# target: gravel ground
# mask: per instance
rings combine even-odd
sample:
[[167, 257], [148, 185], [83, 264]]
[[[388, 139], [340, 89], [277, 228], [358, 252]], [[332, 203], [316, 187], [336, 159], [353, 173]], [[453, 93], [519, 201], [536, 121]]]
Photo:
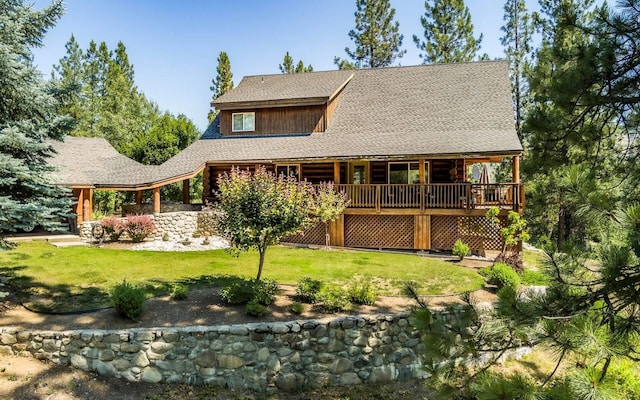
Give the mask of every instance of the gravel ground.
[[215, 236], [208, 237], [208, 244], [203, 244], [206, 240], [203, 238], [190, 238], [189, 243], [172, 241], [165, 241], [159, 240], [140, 243], [135, 245], [130, 248], [132, 250], [142, 250], [165, 251], [198, 251], [222, 249], [229, 247], [228, 242], [223, 238]]

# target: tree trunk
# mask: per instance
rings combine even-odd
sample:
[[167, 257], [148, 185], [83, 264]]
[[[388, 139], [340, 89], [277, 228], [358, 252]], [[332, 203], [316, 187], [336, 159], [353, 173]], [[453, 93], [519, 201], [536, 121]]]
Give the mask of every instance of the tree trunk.
[[330, 247], [330, 241], [329, 226], [329, 222], [325, 222], [325, 244], [327, 249], [331, 248]]
[[259, 247], [259, 262], [258, 273], [256, 279], [256, 280], [260, 280], [262, 272], [264, 261], [266, 249], [266, 245], [264, 245]]

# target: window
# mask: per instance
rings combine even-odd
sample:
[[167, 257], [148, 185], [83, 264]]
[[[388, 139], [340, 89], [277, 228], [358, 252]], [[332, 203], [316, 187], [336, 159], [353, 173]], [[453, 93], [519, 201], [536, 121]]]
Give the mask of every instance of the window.
[[[388, 162], [388, 182], [391, 184], [416, 184], [420, 183], [419, 162]], [[429, 175], [429, 162], [425, 161], [424, 167], [425, 183], [429, 183], [428, 173]]]
[[299, 180], [299, 169], [300, 169], [298, 164], [293, 164], [291, 165], [276, 165], [276, 175], [278, 176], [282, 175], [287, 176], [292, 175], [297, 179], [295, 180]]
[[255, 131], [255, 112], [247, 112], [245, 113], [233, 113], [232, 116], [233, 123], [232, 124], [232, 131], [235, 132]]

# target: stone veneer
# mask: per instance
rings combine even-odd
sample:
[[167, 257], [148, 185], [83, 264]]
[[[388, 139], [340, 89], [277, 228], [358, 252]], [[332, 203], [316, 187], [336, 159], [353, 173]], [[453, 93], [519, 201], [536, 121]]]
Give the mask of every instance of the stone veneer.
[[[170, 240], [181, 240], [185, 238], [191, 238], [195, 231], [203, 232], [212, 230], [209, 222], [214, 212], [202, 211], [182, 211], [178, 212], [171, 212], [155, 214], [148, 214], [149, 218], [153, 220], [156, 228], [152, 235], [148, 238], [161, 241], [165, 232]], [[79, 224], [79, 236], [84, 240], [91, 240], [91, 233], [92, 225], [100, 222], [97, 221], [87, 221]], [[127, 218], [119, 218], [123, 221]], [[212, 235], [216, 232], [208, 232]]]
[[45, 360], [131, 381], [204, 384], [233, 388], [245, 388], [260, 392], [289, 391], [330, 386], [383, 382], [412, 378], [422, 378], [427, 375], [422, 369], [420, 334], [413, 328], [405, 315], [379, 315], [360, 317], [345, 317], [323, 321], [313, 320], [221, 326], [116, 330], [35, 331], [4, 327], [0, 331], [0, 354], [32, 356], [37, 359]]

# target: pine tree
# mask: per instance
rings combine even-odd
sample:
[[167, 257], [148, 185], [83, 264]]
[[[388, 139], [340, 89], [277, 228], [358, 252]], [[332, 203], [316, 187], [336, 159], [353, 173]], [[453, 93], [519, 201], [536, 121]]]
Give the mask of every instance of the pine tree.
[[364, 68], [375, 68], [391, 66], [397, 58], [401, 58], [407, 50], [401, 50], [403, 35], [399, 34], [399, 21], [394, 21], [395, 9], [391, 8], [388, 0], [356, 0], [355, 28], [349, 32], [349, 38], [355, 42], [355, 49], [344, 48], [352, 62], [335, 57], [333, 62], [341, 69]]
[[529, 102], [528, 95], [528, 85], [526, 77], [531, 67], [532, 48], [531, 43], [534, 28], [524, 0], [507, 0], [504, 6], [504, 18], [505, 24], [501, 29], [505, 34], [501, 39], [501, 43], [505, 48], [505, 54], [510, 63], [511, 71], [511, 81], [516, 120], [516, 129], [519, 137], [523, 141], [522, 127], [523, 119], [523, 115]]
[[286, 73], [288, 74], [292, 73], [311, 72], [313, 71], [313, 67], [311, 65], [305, 66], [302, 60], [299, 60], [297, 64], [294, 67], [294, 60], [290, 55], [288, 50], [285, 55], [283, 60], [283, 64], [279, 64], [279, 68], [282, 73]]
[[67, 189], [54, 184], [54, 169], [46, 162], [52, 155], [51, 140], [62, 140], [65, 134], [72, 126], [73, 121], [67, 116], [58, 114], [56, 95], [61, 94], [65, 88], [46, 84], [32, 63], [33, 55], [31, 49], [40, 45], [45, 34], [63, 14], [63, 3], [59, 1], [38, 12], [20, 0], [0, 0], [0, 245], [6, 245], [3, 238], [7, 233], [39, 225], [49, 230], [62, 229], [61, 219], [69, 214], [71, 205]]
[[[218, 75], [212, 81], [212, 85], [210, 89], [213, 93], [212, 102], [233, 88], [233, 75], [231, 71], [231, 66], [229, 58], [225, 51], [219, 53], [217, 60], [218, 64], [216, 70]], [[217, 114], [216, 109], [211, 108], [208, 114], [208, 119], [210, 123], [214, 120]]]
[[421, 18], [421, 23], [424, 29], [424, 40], [413, 34], [413, 40], [419, 50], [426, 52], [420, 55], [424, 64], [433, 63], [447, 63], [472, 61], [481, 47], [482, 34], [476, 39], [473, 35], [473, 26], [470, 13], [463, 0], [426, 0], [425, 5], [425, 13]]

